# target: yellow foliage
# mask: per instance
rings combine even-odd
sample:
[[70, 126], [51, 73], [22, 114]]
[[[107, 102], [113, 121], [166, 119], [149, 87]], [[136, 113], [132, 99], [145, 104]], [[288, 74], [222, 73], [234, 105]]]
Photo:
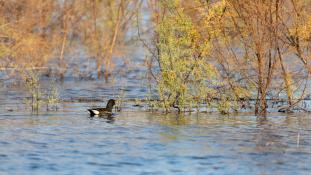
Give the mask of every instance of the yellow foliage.
[[184, 109], [186, 105], [191, 105], [191, 103], [199, 103], [201, 99], [196, 97], [205, 98], [208, 87], [207, 80], [214, 78], [215, 72], [216, 69], [209, 63], [205, 56], [209, 53], [208, 42], [201, 46], [201, 39], [202, 39], [197, 27], [192, 23], [190, 18], [185, 14], [183, 8], [180, 7], [179, 1], [172, 2], [168, 4], [164, 4], [166, 8], [170, 9], [170, 13], [166, 15], [158, 25], [156, 30], [159, 36], [157, 45], [160, 52], [159, 61], [161, 68], [161, 76], [158, 85], [160, 98], [163, 102], [166, 109], [167, 109], [173, 105], [177, 105]]
[[311, 16], [309, 16], [307, 22], [305, 23], [300, 24], [298, 27], [299, 28], [294, 28], [290, 29], [291, 35], [298, 36], [305, 40], [310, 40], [311, 38]]

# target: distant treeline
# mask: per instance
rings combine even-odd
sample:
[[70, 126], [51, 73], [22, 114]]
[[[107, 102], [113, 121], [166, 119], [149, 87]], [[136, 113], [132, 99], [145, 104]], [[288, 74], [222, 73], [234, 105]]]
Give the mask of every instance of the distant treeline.
[[67, 68], [64, 56], [67, 53], [77, 48], [77, 45], [82, 45], [87, 49], [89, 56], [96, 59], [98, 76], [100, 77], [102, 73], [102, 67], [104, 67], [104, 75], [107, 80], [110, 71], [112, 55], [115, 53], [115, 48], [123, 46], [125, 36], [129, 28], [133, 25], [142, 2], [138, 0], [65, 0], [61, 1], [55, 0], [0, 0], [0, 48], [1, 68], [17, 68], [21, 70], [34, 67], [38, 68], [42, 67], [51, 59], [57, 57], [59, 66], [59, 75], [62, 79]]
[[169, 111], [173, 107], [181, 111], [190, 106], [195, 107], [203, 103], [224, 113], [237, 110], [242, 107], [242, 103], [250, 99], [255, 99], [254, 108], [255, 113], [259, 115], [266, 115], [268, 105], [266, 99], [286, 99], [287, 104], [281, 108], [291, 112], [310, 93], [308, 80], [311, 69], [310, 65], [311, 57], [310, 53], [311, 39], [311, 0], [271, 0], [267, 1], [257, 0], [252, 1], [246, 0], [104, 0], [66, 0], [62, 1], [48, 0], [19, 0], [0, 1], [0, 55], [2, 67], [13, 67], [24, 68], [44, 66], [50, 58], [58, 58], [61, 78], [67, 69], [64, 54], [75, 48], [75, 43], [81, 44], [87, 48], [90, 56], [96, 59], [98, 78], [103, 67], [104, 76], [107, 80], [112, 69], [113, 55], [118, 54], [116, 48], [125, 47], [127, 35], [130, 31], [136, 31], [136, 36], [150, 53], [146, 57], [146, 65], [149, 71], [147, 77], [157, 90], [160, 101], [157, 105]]

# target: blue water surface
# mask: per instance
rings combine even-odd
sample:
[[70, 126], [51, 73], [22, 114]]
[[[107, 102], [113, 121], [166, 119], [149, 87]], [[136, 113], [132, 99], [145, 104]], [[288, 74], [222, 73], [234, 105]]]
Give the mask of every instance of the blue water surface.
[[42, 112], [37, 115], [21, 111], [6, 112], [2, 110], [0, 117], [0, 174], [108, 174], [185, 174], [246, 174], [311, 174], [311, 115], [303, 114], [289, 115], [271, 114], [266, 120], [258, 118], [250, 114], [224, 116], [204, 113], [183, 115], [171, 114], [167, 115], [156, 113], [129, 111], [117, 113], [113, 119], [101, 118], [90, 118], [84, 109], [90, 105], [87, 103], [68, 103], [59, 111]]

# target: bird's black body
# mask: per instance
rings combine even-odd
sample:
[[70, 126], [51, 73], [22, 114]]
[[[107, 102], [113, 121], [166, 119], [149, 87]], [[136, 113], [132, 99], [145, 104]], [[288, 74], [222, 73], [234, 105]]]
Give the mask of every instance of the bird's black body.
[[99, 116], [104, 115], [108, 115], [110, 114], [111, 116], [113, 107], [115, 104], [115, 100], [111, 99], [110, 99], [107, 104], [106, 108], [96, 108], [88, 109], [88, 112], [89, 110], [91, 116], [93, 116], [97, 115]]

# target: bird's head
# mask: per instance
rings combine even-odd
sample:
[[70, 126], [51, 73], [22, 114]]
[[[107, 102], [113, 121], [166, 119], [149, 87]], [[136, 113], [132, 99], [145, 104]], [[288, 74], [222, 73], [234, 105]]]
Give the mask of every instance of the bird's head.
[[114, 99], [110, 99], [107, 104], [107, 108], [110, 109], [112, 109], [115, 104], [115, 100]]

